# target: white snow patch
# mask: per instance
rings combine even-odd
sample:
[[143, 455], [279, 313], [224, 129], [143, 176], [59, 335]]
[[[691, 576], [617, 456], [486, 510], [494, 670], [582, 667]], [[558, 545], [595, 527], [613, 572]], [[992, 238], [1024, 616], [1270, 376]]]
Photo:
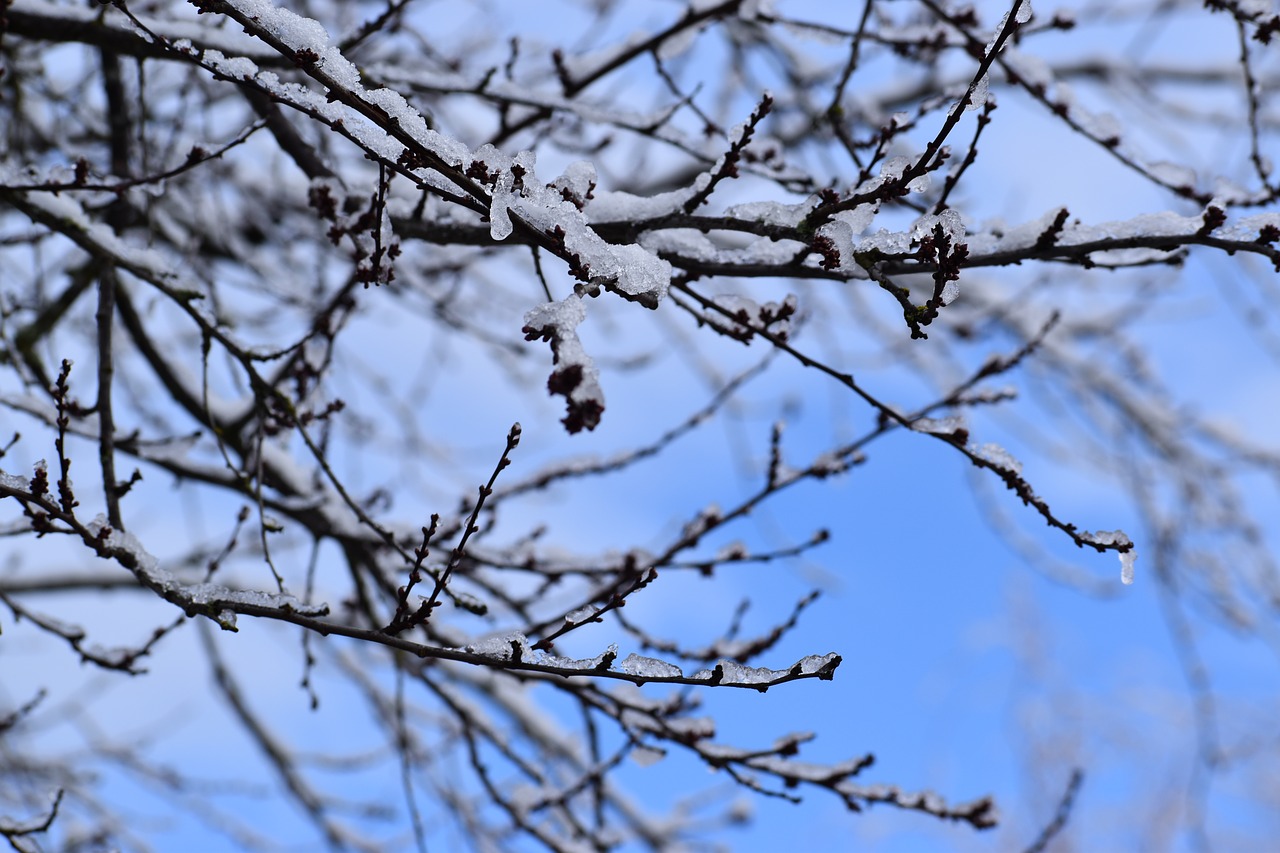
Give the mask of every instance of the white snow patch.
[[966, 429], [966, 421], [962, 415], [950, 415], [942, 418], [919, 418], [911, 423], [911, 429], [918, 432], [939, 435], [952, 435], [958, 431]]
[[1119, 554], [1122, 569], [1121, 574], [1122, 583], [1126, 585], [1131, 585], [1134, 581], [1134, 564], [1137, 558], [1137, 554], [1135, 548]]
[[651, 679], [679, 678], [683, 677], [683, 670], [679, 667], [658, 659], [643, 656], [632, 653], [618, 665], [619, 671], [642, 678]]
[[973, 455], [987, 462], [997, 469], [1010, 472], [1017, 476], [1021, 476], [1022, 464], [1006, 450], [998, 444], [992, 443], [985, 443], [978, 446], [971, 445], [967, 448]]
[[662, 749], [641, 745], [634, 748], [631, 753], [630, 757], [634, 763], [641, 767], [649, 767], [666, 757], [666, 751]]

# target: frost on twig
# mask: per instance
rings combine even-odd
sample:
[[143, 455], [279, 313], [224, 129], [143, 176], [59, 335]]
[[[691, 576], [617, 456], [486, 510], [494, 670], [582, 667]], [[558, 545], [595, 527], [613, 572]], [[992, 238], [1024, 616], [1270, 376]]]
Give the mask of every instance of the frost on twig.
[[[328, 605], [309, 605], [288, 594], [233, 589], [213, 583], [186, 583], [162, 567], [159, 560], [147, 551], [133, 533], [112, 528], [104, 515], [100, 514], [87, 524], [81, 522], [74, 513], [75, 501], [68, 508], [54, 501], [48, 491], [48, 484], [41, 482], [38, 468], [36, 477], [29, 479], [0, 471], [0, 498], [13, 498], [21, 504], [35, 527], [51, 530], [53, 521], [66, 525], [64, 532], [75, 535], [100, 557], [114, 561], [132, 573], [139, 583], [192, 615], [201, 614], [213, 619], [225, 630], [235, 630], [235, 613], [266, 615], [279, 612], [309, 617], [327, 616]], [[70, 639], [77, 629], [49, 623], [52, 630]]]
[[547, 382], [548, 392], [566, 398], [567, 413], [562, 422], [569, 433], [595, 429], [604, 410], [604, 395], [599, 383], [599, 372], [581, 344], [575, 328], [586, 318], [586, 308], [582, 296], [570, 295], [563, 300], [546, 304], [531, 310], [525, 315], [523, 331], [527, 340], [541, 339], [550, 342], [555, 366]]
[[586, 659], [570, 659], [540, 651], [521, 633], [513, 632], [475, 642], [460, 648], [474, 662], [500, 667], [514, 665], [518, 667], [561, 676], [593, 676], [627, 680], [639, 685], [657, 683], [748, 688], [763, 692], [774, 686], [807, 678], [831, 680], [842, 659], [837, 653], [807, 656], [785, 669], [770, 669], [746, 666], [732, 661], [720, 661], [712, 670], [702, 670], [687, 676], [679, 665], [633, 652], [619, 662], [617, 645], [613, 645], [595, 657]]
[[1113, 531], [1081, 532], [1080, 537], [1081, 545], [1090, 545], [1100, 550], [1107, 548], [1113, 548], [1118, 551], [1121, 568], [1121, 580], [1126, 586], [1134, 583], [1134, 567], [1137, 557], [1137, 552], [1133, 542], [1121, 529]]

